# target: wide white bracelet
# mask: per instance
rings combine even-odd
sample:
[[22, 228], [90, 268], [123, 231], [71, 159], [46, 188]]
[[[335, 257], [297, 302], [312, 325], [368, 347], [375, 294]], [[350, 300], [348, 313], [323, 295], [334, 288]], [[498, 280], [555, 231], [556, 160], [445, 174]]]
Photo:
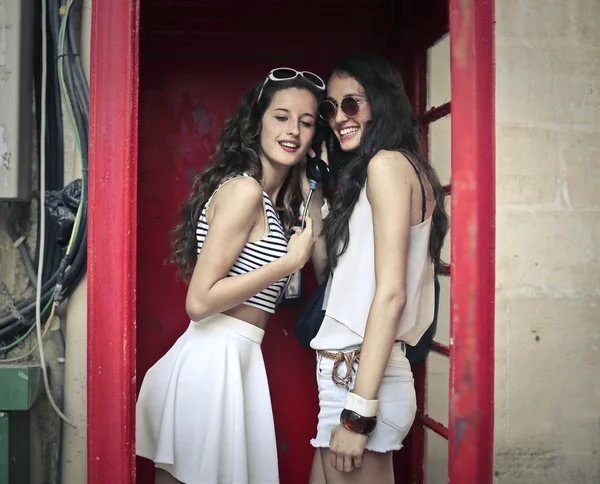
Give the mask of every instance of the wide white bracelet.
[[350, 391], [347, 395], [345, 406], [344, 408], [352, 411], [363, 417], [372, 417], [377, 416], [378, 411], [379, 407], [379, 400], [368, 400]]

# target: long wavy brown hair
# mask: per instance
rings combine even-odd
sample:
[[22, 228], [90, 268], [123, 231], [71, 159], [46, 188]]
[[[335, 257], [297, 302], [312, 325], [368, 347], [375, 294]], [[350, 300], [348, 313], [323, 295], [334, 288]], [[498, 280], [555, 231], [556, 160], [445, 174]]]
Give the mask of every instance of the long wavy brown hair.
[[437, 270], [441, 264], [440, 255], [449, 224], [442, 187], [436, 171], [426, 158], [421, 145], [419, 125], [405, 91], [401, 76], [387, 60], [375, 54], [369, 53], [358, 53], [345, 56], [336, 63], [328, 75], [328, 80], [334, 75], [354, 77], [363, 87], [371, 107], [372, 119], [366, 123], [359, 147], [355, 152], [347, 153], [343, 152], [336, 138], [331, 135], [332, 165], [332, 181], [329, 214], [325, 220], [323, 229], [325, 236], [327, 251], [327, 272], [332, 271], [336, 266], [341, 255], [346, 251], [349, 241], [349, 222], [352, 212], [366, 181], [367, 169], [370, 160], [381, 150], [398, 151], [403, 152], [416, 166], [419, 172], [431, 185], [436, 204], [432, 217], [432, 227], [429, 245], [430, 257]]
[[[243, 96], [232, 116], [225, 123], [217, 146], [210, 158], [210, 165], [194, 178], [191, 191], [181, 206], [178, 217], [178, 224], [170, 231], [172, 252], [167, 261], [177, 264], [179, 277], [186, 282], [190, 280], [197, 258], [196, 228], [203, 208], [210, 197], [224, 180], [246, 172], [261, 183], [263, 175], [260, 141], [263, 115], [270, 105], [275, 93], [288, 88], [298, 88], [312, 92], [318, 103], [324, 94], [310, 82], [299, 76], [292, 80], [266, 82], [260, 100], [256, 101], [265, 80], [262, 80]], [[302, 201], [301, 184], [301, 164], [292, 167], [283, 185], [278, 198], [283, 207], [283, 223], [287, 231], [295, 222], [294, 208]]]

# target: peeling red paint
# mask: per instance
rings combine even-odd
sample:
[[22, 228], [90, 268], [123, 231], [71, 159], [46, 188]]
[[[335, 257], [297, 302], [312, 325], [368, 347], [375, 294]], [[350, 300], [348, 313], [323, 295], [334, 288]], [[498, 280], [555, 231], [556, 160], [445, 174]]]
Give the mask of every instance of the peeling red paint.
[[129, 484], [135, 481], [134, 433], [135, 383], [136, 218], [137, 176], [137, 116], [138, 94], [138, 0], [104, 0], [93, 2], [90, 79], [90, 162], [88, 259], [88, 484]]
[[[136, 206], [137, 136], [137, 77], [139, 0], [104, 0], [94, 3], [91, 80], [92, 110], [90, 124], [90, 207], [89, 324], [89, 422], [88, 483], [124, 484], [135, 481], [133, 422], [135, 403]], [[450, 0], [451, 15], [453, 208], [452, 233], [452, 309], [449, 482], [453, 484], [490, 484], [492, 477], [493, 427], [494, 164], [494, 143], [493, 2], [478, 0]], [[193, 165], [194, 153], [214, 144], [212, 120], [192, 115], [182, 118], [174, 112], [171, 118], [183, 121], [187, 133], [209, 132], [205, 144], [182, 143], [177, 154], [171, 157], [179, 164], [179, 183], [187, 188], [187, 168]], [[418, 27], [412, 40], [415, 54], [414, 106], [422, 114], [426, 105], [426, 49], [438, 36], [438, 30]], [[422, 484], [426, 478], [424, 459], [426, 436], [423, 427], [415, 425], [411, 433], [413, 483]], [[426, 415], [425, 365], [415, 369], [419, 415]], [[186, 99], [180, 110], [188, 112], [205, 103], [192, 97]], [[281, 440], [290, 447], [289, 458], [299, 455], [288, 435]], [[304, 405], [295, 408], [314, 416], [312, 410]], [[140, 183], [149, 177], [140, 169]], [[157, 86], [166, 81], [159, 78], [154, 81]], [[272, 332], [270, 338], [276, 338], [282, 333]]]
[[454, 484], [491, 484], [493, 477], [493, 434], [494, 412], [493, 404], [494, 360], [493, 340], [494, 326], [494, 236], [495, 201], [494, 88], [495, 83], [493, 42], [494, 38], [494, 2], [489, 0], [450, 0], [451, 71], [452, 85], [452, 200], [451, 355], [449, 427], [449, 483]]

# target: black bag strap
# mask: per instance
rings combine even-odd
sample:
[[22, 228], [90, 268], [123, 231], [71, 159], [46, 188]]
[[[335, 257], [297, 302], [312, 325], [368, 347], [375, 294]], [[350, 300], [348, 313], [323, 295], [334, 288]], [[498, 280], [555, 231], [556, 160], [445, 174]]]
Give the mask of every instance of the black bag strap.
[[423, 182], [421, 178], [421, 175], [415, 164], [412, 160], [412, 154], [403, 150], [402, 149], [402, 153], [404, 154], [416, 173], [420, 185], [422, 198], [422, 214], [421, 223], [425, 221], [426, 211], [427, 207], [425, 190]]

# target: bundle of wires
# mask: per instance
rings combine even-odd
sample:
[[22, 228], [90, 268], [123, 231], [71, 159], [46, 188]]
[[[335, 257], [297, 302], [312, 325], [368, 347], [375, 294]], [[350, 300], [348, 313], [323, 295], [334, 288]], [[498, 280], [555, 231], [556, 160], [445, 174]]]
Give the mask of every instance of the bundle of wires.
[[[36, 264], [25, 263], [31, 280], [33, 264], [38, 266], [36, 296], [14, 303], [13, 308], [0, 308], [0, 351], [5, 352], [22, 343], [36, 327], [36, 319], [47, 321], [43, 331], [45, 335], [57, 306], [73, 292], [86, 272], [87, 230], [87, 202], [89, 90], [77, 48], [73, 23], [68, 17], [74, 0], [41, 0], [40, 28], [42, 49], [38, 49], [35, 77], [36, 83], [36, 102], [40, 140], [40, 212], [38, 218], [38, 235], [36, 247]], [[82, 175], [80, 200], [69, 241], [66, 247], [58, 242], [58, 228], [56, 224], [45, 224], [46, 214], [45, 198], [47, 190], [59, 189], [64, 185], [61, 98], [75, 133], [75, 142], [82, 161]], [[32, 353], [35, 349], [29, 353], [3, 362], [18, 360]], [[19, 236], [12, 230], [8, 232], [13, 239]], [[27, 259], [28, 251], [21, 251], [22, 256]]]

